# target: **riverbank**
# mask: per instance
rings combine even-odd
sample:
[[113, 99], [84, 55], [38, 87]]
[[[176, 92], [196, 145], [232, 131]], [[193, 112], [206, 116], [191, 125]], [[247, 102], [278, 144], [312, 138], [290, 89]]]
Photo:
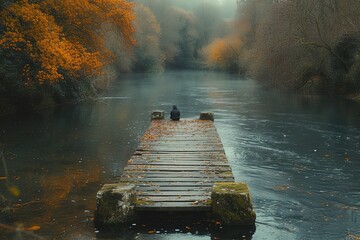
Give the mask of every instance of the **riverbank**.
[[85, 82], [81, 83], [78, 83], [76, 87], [69, 88], [66, 83], [57, 83], [52, 86], [47, 86], [41, 87], [41, 86], [34, 91], [30, 93], [24, 93], [24, 95], [14, 95], [0, 96], [0, 117], [17, 113], [26, 113], [37, 112], [63, 105], [72, 105], [77, 104], [88, 101], [96, 101], [100, 95], [99, 91], [104, 92], [104, 88], [98, 91], [91, 86]]
[[[60, 87], [53, 87], [59, 91], [59, 92], [52, 90], [49, 92], [38, 92], [38, 96], [34, 101], [34, 97], [29, 100], [23, 96], [12, 96], [12, 101], [3, 96], [0, 96], [0, 117], [13, 114], [19, 112], [35, 112], [53, 108], [54, 107], [64, 105], [72, 105], [87, 102], [97, 101], [100, 96], [99, 94], [105, 94], [109, 89], [110, 82], [109, 82], [99, 84], [99, 93], [94, 92], [97, 91], [88, 84], [83, 83], [78, 85], [76, 88], [70, 88], [68, 92], [61, 90], [61, 85], [65, 86], [68, 84], [59, 84]], [[336, 98], [340, 99], [343, 98], [355, 101], [360, 103], [360, 93], [347, 95], [332, 95], [323, 89], [321, 87], [321, 81], [316, 78], [300, 89], [301, 94], [306, 95], [323, 96], [331, 98]], [[207, 72], [210, 74], [213, 72], [226, 75], [229, 73], [218, 70], [212, 70], [207, 66], [205, 62], [199, 61], [195, 61], [189, 66], [189, 70], [180, 69], [169, 70], [157, 74], [141, 73], [135, 73], [119, 74], [119, 77], [117, 81], [122, 81], [122, 78], [127, 78], [132, 75], [136, 76], [141, 74], [158, 76], [156, 75], [166, 75], [166, 73], [174, 71], [177, 72]], [[240, 80], [244, 78], [244, 75], [240, 74], [234, 74], [235, 78]], [[265, 82], [258, 81], [262, 84]], [[283, 90], [286, 91], [294, 91], [292, 90]], [[218, 79], [218, 81], [222, 81], [222, 79]], [[271, 88], [277, 89], [273, 86]]]

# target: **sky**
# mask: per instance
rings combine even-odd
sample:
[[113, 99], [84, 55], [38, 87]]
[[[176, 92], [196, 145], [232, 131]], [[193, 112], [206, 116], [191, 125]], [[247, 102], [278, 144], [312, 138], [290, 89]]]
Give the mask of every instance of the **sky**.
[[181, 0], [183, 1], [178, 1], [177, 4], [179, 4], [180, 2], [181, 7], [182, 7], [188, 10], [192, 10], [197, 6], [202, 3], [216, 4], [217, 3], [221, 5], [221, 7], [220, 9], [222, 14], [224, 18], [228, 18], [230, 19], [234, 18], [235, 13], [237, 4], [236, 5], [237, 0]]

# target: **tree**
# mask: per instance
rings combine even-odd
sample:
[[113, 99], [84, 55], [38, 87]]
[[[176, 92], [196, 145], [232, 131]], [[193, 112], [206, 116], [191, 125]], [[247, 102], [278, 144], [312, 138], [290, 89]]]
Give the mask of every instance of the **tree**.
[[234, 36], [230, 36], [222, 39], [217, 39], [215, 40], [205, 48], [203, 50], [207, 64], [212, 68], [223, 70], [234, 73], [240, 73], [243, 71], [243, 67], [240, 62], [240, 58], [242, 50], [242, 44], [240, 39]]
[[[41, 91], [48, 91], [50, 85], [53, 91], [63, 92], [68, 90], [70, 85], [72, 90], [79, 91], [79, 84], [87, 85], [91, 88], [91, 78], [102, 74], [103, 67], [113, 60], [113, 55], [105, 46], [103, 36], [104, 32], [112, 30], [117, 31], [128, 47], [135, 43], [133, 39], [134, 28], [132, 23], [134, 19], [133, 4], [122, 0], [98, 0], [94, 1], [86, 0], [73, 1], [67, 0], [62, 1], [48, 0], [31, 1], [27, 0], [17, 0], [2, 6], [0, 25], [0, 49], [3, 57], [1, 70], [5, 73], [1, 83], [3, 88], [12, 91], [16, 88], [20, 88], [22, 93], [27, 93], [26, 89], [33, 89], [37, 95], [41, 95]], [[17, 66], [18, 70], [23, 73], [20, 79], [18, 77], [12, 78], [11, 74], [7, 68], [12, 63]]]
[[195, 16], [190, 12], [178, 7], [171, 6], [172, 1], [164, 0], [144, 0], [140, 2], [144, 5], [149, 7], [156, 17], [161, 29], [160, 48], [165, 57], [165, 65], [173, 67], [184, 67], [193, 64], [195, 43], [197, 36], [195, 25]]
[[239, 1], [239, 8], [236, 23], [237, 34], [244, 43], [244, 50], [241, 58], [247, 62], [248, 72], [255, 78], [280, 88], [286, 88], [314, 92], [344, 92], [356, 91], [360, 90], [360, 84], [358, 80], [360, 63], [356, 57], [360, 51], [359, 44], [360, 40], [359, 36], [360, 2], [352, 0], [341, 1], [337, 0], [303, 0], [281, 1], [249, 0], [247, 1]]
[[134, 18], [132, 11], [132, 4], [122, 1], [117, 1], [111, 0], [98, 2], [85, 0], [79, 1], [72, 1], [68, 0], [60, 1], [49, 0], [38, 3], [31, 3], [25, 0], [9, 5], [9, 9], [3, 10], [1, 25], [5, 28], [5, 32], [0, 41], [1, 46], [6, 49], [11, 49], [15, 51], [24, 51], [34, 62], [25, 66], [36, 72], [35, 78], [40, 82], [58, 80], [63, 78], [62, 70], [63, 71], [74, 77], [85, 76], [99, 75], [103, 66], [110, 60], [110, 54], [104, 46], [103, 41], [96, 32], [101, 30], [104, 23], [112, 24], [122, 35], [124, 40], [130, 45], [134, 42], [131, 35], [134, 31], [131, 22]]
[[160, 42], [161, 30], [156, 18], [152, 12], [149, 8], [141, 4], [137, 4], [135, 10], [137, 18], [135, 22], [136, 32], [135, 37], [137, 44], [134, 48], [134, 62], [132, 68], [135, 71], [148, 72], [159, 71], [163, 70], [164, 57], [160, 49]]
[[63, 78], [63, 75], [58, 71], [61, 69], [68, 72], [72, 75], [78, 75], [81, 70], [89, 71], [93, 65], [95, 71], [102, 67], [101, 63], [98, 59], [97, 53], [93, 53], [87, 52], [83, 46], [74, 42], [69, 41], [64, 34], [61, 27], [57, 25], [53, 17], [41, 11], [40, 6], [26, 1], [19, 3], [12, 4], [4, 13], [1, 22], [5, 29], [6, 29], [0, 41], [1, 46], [5, 49], [10, 49], [16, 52], [24, 52], [33, 62], [24, 65], [23, 68], [29, 85], [34, 72], [36, 80], [40, 82], [47, 80], [51, 81]]
[[208, 3], [201, 3], [195, 8], [194, 13], [196, 17], [196, 25], [195, 25], [198, 36], [196, 43], [196, 48], [198, 52], [204, 47], [210, 43], [213, 38], [218, 27], [223, 21], [220, 13], [219, 6], [214, 4]]
[[174, 18], [177, 24], [176, 27], [179, 37], [176, 43], [177, 50], [179, 48], [179, 53], [175, 56], [174, 60], [171, 64], [175, 67], [188, 67], [193, 64], [195, 51], [195, 46], [197, 37], [197, 33], [195, 27], [195, 17], [192, 13], [182, 9], [178, 8], [172, 8], [171, 10], [173, 18]]
[[178, 23], [174, 14], [172, 6], [170, 1], [166, 0], [141, 0], [137, 1], [145, 6], [149, 7], [154, 14], [160, 26], [161, 30], [160, 44], [160, 48], [164, 55], [166, 65], [167, 65], [174, 61], [175, 56], [179, 53], [179, 49], [177, 45], [180, 38], [179, 34], [179, 30]]

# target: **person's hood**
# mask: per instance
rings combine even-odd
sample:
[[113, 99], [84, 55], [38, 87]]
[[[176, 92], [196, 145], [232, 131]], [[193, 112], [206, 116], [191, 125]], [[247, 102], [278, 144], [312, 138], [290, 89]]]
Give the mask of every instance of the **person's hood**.
[[173, 110], [177, 110], [177, 106], [175, 105], [173, 105]]

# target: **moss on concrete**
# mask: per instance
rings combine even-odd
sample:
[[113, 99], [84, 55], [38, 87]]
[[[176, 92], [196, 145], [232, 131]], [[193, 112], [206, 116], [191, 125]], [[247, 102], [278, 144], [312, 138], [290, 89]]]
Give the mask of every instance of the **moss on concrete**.
[[256, 215], [254, 211], [248, 187], [245, 183], [223, 182], [225, 183], [216, 183], [214, 184], [211, 196], [212, 200], [212, 209], [214, 217], [218, 220], [224, 225], [254, 225], [255, 223]]
[[209, 199], [205, 201], [204, 204], [207, 205], [212, 205], [212, 201], [213, 200]]
[[135, 198], [134, 205], [148, 205], [153, 203], [154, 202], [145, 199], [139, 198]]
[[105, 184], [101, 190], [97, 194], [97, 199], [95, 215], [95, 223], [98, 225], [111, 225], [116, 224], [125, 223], [131, 220], [134, 215], [134, 203], [136, 199], [135, 194], [134, 185], [126, 183], [118, 183], [114, 184]]

